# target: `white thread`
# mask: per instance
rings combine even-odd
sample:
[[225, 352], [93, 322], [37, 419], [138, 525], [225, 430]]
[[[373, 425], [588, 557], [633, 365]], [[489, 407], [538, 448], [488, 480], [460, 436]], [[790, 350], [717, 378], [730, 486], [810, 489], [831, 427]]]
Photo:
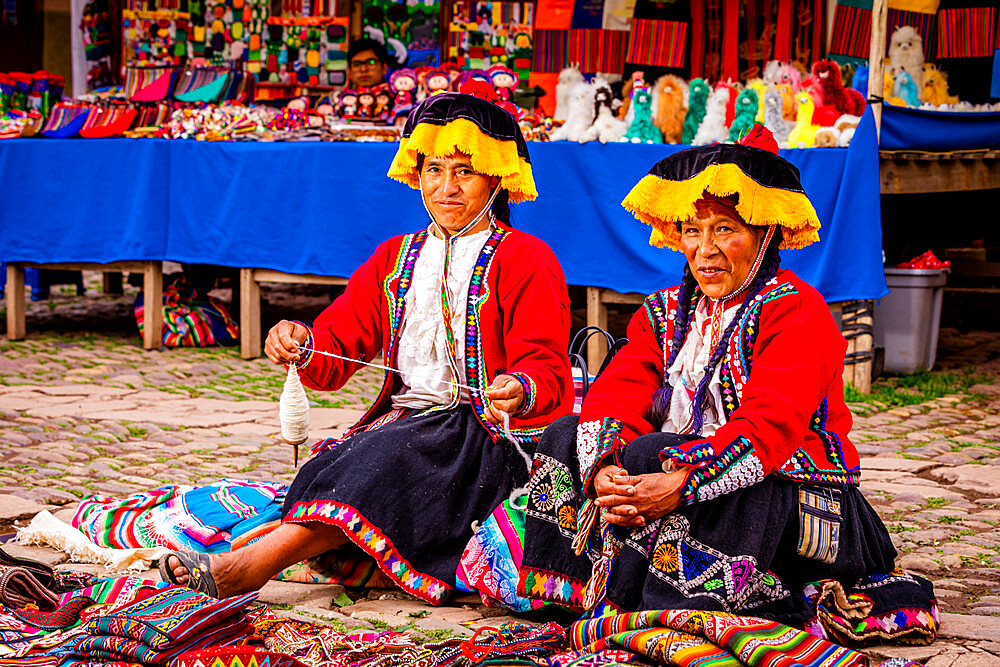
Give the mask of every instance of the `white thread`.
[[279, 411], [282, 437], [287, 443], [295, 445], [303, 443], [307, 439], [310, 422], [309, 403], [295, 365], [290, 364], [279, 403]]

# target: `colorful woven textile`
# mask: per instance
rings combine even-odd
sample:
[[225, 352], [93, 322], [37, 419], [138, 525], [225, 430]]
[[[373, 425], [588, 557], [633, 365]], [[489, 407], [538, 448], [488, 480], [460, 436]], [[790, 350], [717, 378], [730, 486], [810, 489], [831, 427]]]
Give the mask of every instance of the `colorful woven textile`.
[[215, 484], [198, 487], [183, 485], [162, 487], [151, 491], [134, 494], [122, 500], [96, 495], [83, 500], [72, 524], [100, 546], [115, 548], [134, 548], [162, 546], [175, 550], [189, 550], [207, 553], [229, 552], [235, 541], [270, 524], [277, 526], [286, 486], [278, 483], [225, 479]]
[[478, 592], [487, 606], [505, 606], [516, 611], [525, 611], [542, 607], [547, 603], [532, 601], [517, 595], [518, 574], [523, 558], [524, 530], [526, 497], [521, 496], [513, 504], [508, 500], [498, 506], [476, 531], [463, 552], [456, 577], [459, 589], [468, 592]]
[[[611, 649], [622, 649], [632, 652], [642, 659], [658, 663], [690, 667], [708, 665], [723, 667], [778, 665], [797, 665], [803, 667], [862, 667], [871, 664], [865, 655], [776, 622], [758, 618], [689, 610], [668, 610], [617, 614], [574, 623], [567, 632], [573, 650], [594, 654]], [[578, 663], [572, 661], [559, 667]]]
[[285, 623], [276, 629], [273, 634], [263, 641], [268, 650], [290, 656], [310, 667], [333, 667], [342, 665], [359, 664], [404, 667], [415, 667], [429, 664], [430, 651], [421, 650], [407, 634], [394, 632], [369, 632], [353, 634], [342, 634], [328, 627], [318, 629], [297, 627], [290, 623]]
[[230, 646], [228, 647], [217, 647], [184, 653], [177, 657], [172, 667], [304, 667], [304, 663], [290, 656], [251, 646]]
[[967, 8], [941, 9], [938, 15], [938, 27], [937, 58], [948, 58], [987, 57], [993, 55], [993, 51], [1000, 46], [1000, 29], [997, 24], [1000, 19], [1000, 10], [996, 7], [973, 7]]
[[44, 631], [53, 631], [68, 628], [76, 624], [80, 619], [82, 611], [94, 604], [94, 600], [81, 596], [74, 598], [50, 612], [45, 612], [28, 609], [10, 609], [6, 612], [29, 625]]
[[679, 68], [684, 66], [685, 53], [688, 28], [687, 22], [654, 20], [635, 18], [633, 24], [629, 44], [627, 60], [632, 63], [641, 63], [655, 66]]
[[434, 646], [435, 652], [433, 663], [434, 667], [469, 667], [480, 664], [509, 665], [518, 662], [519, 658], [535, 658], [535, 662], [545, 664], [546, 657], [557, 651], [565, 650], [565, 630], [556, 623], [548, 623], [539, 627], [519, 622], [508, 622], [498, 628], [482, 627], [468, 640], [445, 642]]

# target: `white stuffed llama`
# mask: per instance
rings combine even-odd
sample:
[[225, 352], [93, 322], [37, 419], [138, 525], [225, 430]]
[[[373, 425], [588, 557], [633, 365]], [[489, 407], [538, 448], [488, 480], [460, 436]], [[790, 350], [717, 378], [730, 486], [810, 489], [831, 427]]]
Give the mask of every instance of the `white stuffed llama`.
[[550, 137], [552, 141], [566, 140], [578, 142], [595, 121], [594, 106], [595, 88], [586, 82], [576, 83], [571, 90], [568, 105], [567, 119], [563, 125], [551, 133]]
[[616, 142], [621, 140], [627, 129], [625, 122], [617, 118], [613, 111], [613, 94], [608, 83], [604, 79], [595, 78], [592, 83], [594, 91], [594, 101], [596, 117], [590, 128], [579, 137], [581, 143], [598, 140], [602, 143]]
[[576, 85], [584, 82], [584, 78], [578, 68], [578, 64], [573, 64], [569, 67], [565, 68], [560, 72], [556, 89], [556, 108], [554, 116], [554, 120], [561, 121], [567, 120], [569, 113], [570, 98], [573, 87]]
[[730, 90], [724, 86], [720, 86], [710, 93], [707, 101], [705, 117], [693, 140], [691, 145], [706, 145], [712, 143], [725, 141], [730, 137], [725, 123], [726, 109], [729, 100]]

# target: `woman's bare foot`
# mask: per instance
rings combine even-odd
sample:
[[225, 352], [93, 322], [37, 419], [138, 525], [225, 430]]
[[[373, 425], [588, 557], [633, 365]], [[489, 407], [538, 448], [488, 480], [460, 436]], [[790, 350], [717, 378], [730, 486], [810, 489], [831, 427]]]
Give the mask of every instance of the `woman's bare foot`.
[[[321, 523], [291, 524], [285, 523], [259, 540], [235, 551], [212, 555], [209, 560], [210, 573], [215, 582], [220, 599], [259, 590], [273, 577], [285, 568], [303, 560], [314, 557], [341, 546], [348, 541], [342, 530]], [[176, 556], [167, 556], [166, 566], [171, 569], [177, 584], [186, 585], [190, 576], [188, 569]]]

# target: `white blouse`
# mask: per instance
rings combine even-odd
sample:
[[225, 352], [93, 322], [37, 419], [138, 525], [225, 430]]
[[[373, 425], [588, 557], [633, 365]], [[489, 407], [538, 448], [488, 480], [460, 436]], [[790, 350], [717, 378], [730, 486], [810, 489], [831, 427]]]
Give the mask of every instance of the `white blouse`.
[[[457, 382], [448, 365], [448, 346], [442, 307], [440, 277], [444, 259], [445, 241], [429, 233], [414, 266], [411, 285], [405, 296], [405, 310], [396, 360], [404, 386], [392, 398], [392, 407], [421, 409], [451, 404], [453, 388], [448, 382]], [[454, 242], [449, 263], [448, 287], [457, 362], [460, 369], [464, 366], [465, 325], [468, 290], [474, 267], [492, 230], [488, 230], [461, 237]], [[465, 404], [469, 402], [467, 390], [461, 390], [459, 402]], [[461, 384], [467, 384], [464, 376], [456, 380]]]
[[[662, 432], [690, 433], [693, 419], [693, 395], [703, 377], [712, 352], [711, 337], [712, 320], [708, 306], [708, 299], [703, 297], [695, 309], [694, 318], [680, 351], [668, 371], [668, 382], [673, 387], [668, 416], [661, 428]], [[716, 367], [706, 389], [706, 398], [701, 436], [708, 437], [728, 421], [723, 408], [721, 388], [722, 361]], [[740, 300], [734, 298], [723, 312], [719, 329], [719, 337], [724, 332], [738, 311], [741, 304]]]

